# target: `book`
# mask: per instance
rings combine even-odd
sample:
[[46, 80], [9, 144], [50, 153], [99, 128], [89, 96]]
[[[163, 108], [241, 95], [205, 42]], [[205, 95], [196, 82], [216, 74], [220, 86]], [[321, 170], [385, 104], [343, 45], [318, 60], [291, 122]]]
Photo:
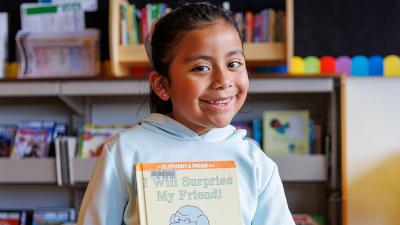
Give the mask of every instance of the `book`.
[[50, 144], [54, 130], [54, 121], [29, 121], [19, 123], [16, 132], [14, 144], [12, 150], [11, 156], [20, 158], [27, 157], [47, 157], [49, 153]]
[[0, 210], [0, 224], [3, 225], [27, 225], [28, 223], [28, 215], [27, 211], [23, 210]]
[[72, 222], [75, 221], [76, 217], [75, 209], [71, 208], [60, 209], [54, 208], [56, 209], [37, 209], [33, 210], [32, 217], [32, 225], [61, 225], [68, 222]]
[[0, 12], [0, 79], [4, 78], [6, 75], [7, 51], [8, 53], [8, 13], [2, 12]]
[[56, 166], [57, 184], [60, 186], [66, 185], [70, 185], [74, 183], [73, 174], [73, 170], [72, 161], [75, 157], [77, 146], [77, 137], [72, 137], [64, 136], [55, 139], [55, 156]]
[[304, 155], [309, 154], [309, 147], [310, 143], [309, 134], [309, 112], [306, 110], [273, 110], [264, 112], [263, 123], [263, 146], [264, 150], [267, 155]]
[[16, 126], [10, 125], [0, 125], [0, 157], [9, 157], [11, 153], [11, 149], [14, 141]]
[[325, 225], [325, 221], [324, 217], [320, 215], [310, 214], [293, 214], [293, 218], [295, 222], [296, 225]]
[[248, 137], [252, 137], [253, 135], [252, 126], [252, 122], [250, 121], [232, 121], [231, 125], [233, 126], [237, 129], [242, 129], [246, 130], [246, 136]]
[[241, 213], [236, 166], [235, 161], [202, 161], [198, 162], [176, 162], [154, 163], [138, 163], [135, 168], [137, 185], [140, 225], [158, 225], [163, 224], [176, 225], [180, 224], [217, 225], [243, 225]]
[[111, 137], [121, 131], [126, 129], [128, 126], [120, 125], [96, 125], [86, 124], [83, 129], [80, 142], [80, 151], [79, 156], [83, 158], [87, 158], [96, 157], [100, 156], [102, 149], [104, 143]]

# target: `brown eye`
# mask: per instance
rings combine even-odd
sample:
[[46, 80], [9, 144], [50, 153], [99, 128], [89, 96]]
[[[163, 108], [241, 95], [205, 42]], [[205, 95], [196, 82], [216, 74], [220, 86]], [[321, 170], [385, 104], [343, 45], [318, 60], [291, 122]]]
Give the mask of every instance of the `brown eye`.
[[208, 71], [211, 69], [206, 66], [199, 66], [194, 68], [190, 71], [199, 72], [203, 72]]
[[242, 64], [242, 63], [238, 61], [233, 61], [235, 62], [231, 62], [228, 64], [228, 68], [237, 68], [241, 66]]

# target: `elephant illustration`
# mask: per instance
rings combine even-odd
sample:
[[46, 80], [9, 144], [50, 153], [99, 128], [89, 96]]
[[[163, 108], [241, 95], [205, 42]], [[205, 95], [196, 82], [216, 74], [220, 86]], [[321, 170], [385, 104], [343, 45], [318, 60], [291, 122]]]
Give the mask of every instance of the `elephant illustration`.
[[195, 206], [190, 205], [186, 205], [178, 209], [176, 213], [172, 214], [170, 218], [169, 225], [210, 225], [207, 216], [203, 213], [201, 209]]

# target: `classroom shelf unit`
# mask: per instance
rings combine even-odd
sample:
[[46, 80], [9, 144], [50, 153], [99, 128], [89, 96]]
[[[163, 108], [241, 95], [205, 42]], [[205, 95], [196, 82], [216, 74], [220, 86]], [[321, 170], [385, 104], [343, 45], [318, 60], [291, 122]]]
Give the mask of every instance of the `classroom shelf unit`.
[[[130, 69], [136, 67], [144, 67], [148, 65], [148, 59], [143, 44], [124, 46], [120, 44], [121, 37], [120, 36], [120, 6], [123, 0], [109, 0], [109, 45], [112, 70], [113, 74], [118, 77], [127, 76], [130, 74]], [[289, 63], [289, 59], [293, 56], [293, 0], [285, 0], [286, 12], [286, 29], [285, 42], [244, 43], [244, 51], [246, 58], [246, 62], [248, 66], [263, 66], [284, 65]]]
[[[313, 213], [325, 215], [329, 224], [339, 224], [341, 187], [340, 155], [341, 157], [340, 138], [341, 78], [337, 76], [305, 76], [270, 75], [254, 74], [250, 80], [249, 94], [242, 111], [236, 116], [234, 120], [248, 120], [261, 117], [263, 112], [268, 109], [307, 109], [315, 120], [323, 126], [325, 136], [330, 138], [323, 147], [323, 154], [299, 156], [277, 156], [271, 157], [277, 164], [283, 181], [291, 210], [296, 213]], [[130, 78], [98, 79], [11, 80], [0, 81], [0, 124], [16, 124], [20, 121], [27, 120], [53, 120], [66, 123], [74, 130], [85, 123], [104, 124], [133, 124], [148, 114], [147, 106], [143, 105], [148, 91], [148, 81]], [[4, 208], [9, 205], [19, 206], [39, 204], [31, 198], [38, 196], [44, 197], [42, 207], [58, 206], [63, 207], [75, 206], [80, 200], [75, 199], [75, 195], [81, 198], [94, 166], [97, 159], [74, 159], [70, 173], [72, 174], [72, 186], [57, 186], [55, 158], [31, 159], [22, 159], [0, 158], [0, 199], [11, 199], [9, 196], [15, 196], [11, 200], [0, 201], [0, 208]], [[21, 192], [27, 191], [27, 185], [32, 187], [35, 196], [28, 198], [24, 194], [24, 199], [19, 197]], [[22, 202], [17, 205], [16, 200]], [[35, 188], [39, 186], [44, 188]]]

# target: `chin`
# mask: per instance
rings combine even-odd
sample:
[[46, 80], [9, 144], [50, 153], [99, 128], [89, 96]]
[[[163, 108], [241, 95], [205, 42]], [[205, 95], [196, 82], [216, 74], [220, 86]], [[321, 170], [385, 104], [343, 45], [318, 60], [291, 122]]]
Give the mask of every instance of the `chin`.
[[221, 128], [225, 127], [230, 124], [230, 123], [232, 119], [226, 119], [222, 120], [214, 121], [212, 122], [210, 127], [215, 128]]

